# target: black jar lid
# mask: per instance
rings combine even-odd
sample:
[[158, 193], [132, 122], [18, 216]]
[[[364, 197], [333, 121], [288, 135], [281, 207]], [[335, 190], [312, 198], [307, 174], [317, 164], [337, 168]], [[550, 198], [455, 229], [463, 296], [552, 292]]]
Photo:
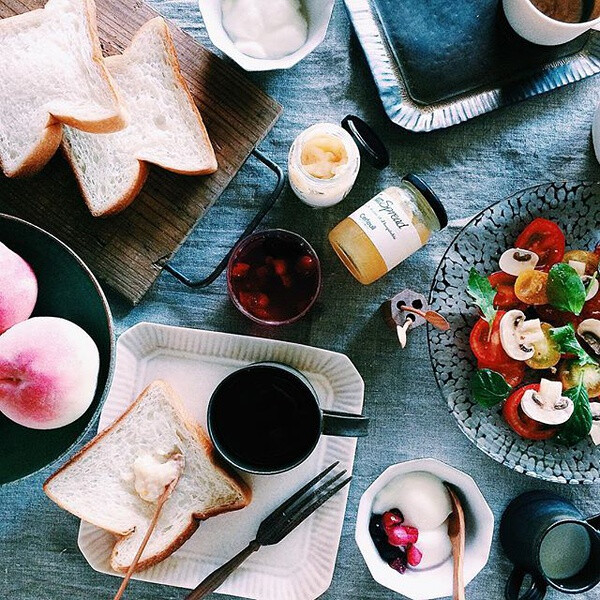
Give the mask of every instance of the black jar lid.
[[403, 181], [406, 181], [413, 185], [426, 199], [436, 215], [440, 224], [440, 230], [446, 227], [448, 223], [448, 215], [442, 203], [436, 193], [419, 177], [413, 174], [408, 174], [403, 177]]
[[357, 116], [353, 115], [348, 115], [341, 121], [341, 126], [351, 135], [358, 147], [361, 153], [372, 166], [380, 170], [386, 168], [390, 162], [390, 155], [384, 143], [370, 126], [363, 120]]

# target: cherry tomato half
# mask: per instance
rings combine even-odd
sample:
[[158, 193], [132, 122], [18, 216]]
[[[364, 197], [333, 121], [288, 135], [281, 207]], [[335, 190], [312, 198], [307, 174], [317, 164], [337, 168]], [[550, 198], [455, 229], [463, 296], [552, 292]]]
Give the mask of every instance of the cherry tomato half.
[[600, 319], [600, 293], [597, 293], [596, 295], [585, 303], [581, 313], [579, 316], [579, 322], [585, 319], [595, 318], [596, 319]]
[[477, 321], [472, 330], [469, 339], [471, 348], [478, 361], [484, 362], [493, 369], [495, 364], [506, 363], [512, 360], [506, 353], [501, 344], [499, 327], [502, 316], [507, 313], [504, 311], [498, 311], [490, 335], [488, 322], [482, 318]]
[[524, 378], [526, 370], [524, 362], [514, 360], [509, 358], [507, 363], [499, 363], [489, 364], [485, 361], [478, 361], [478, 369], [491, 369], [501, 374], [510, 387], [515, 387], [521, 384]]
[[489, 282], [496, 291], [496, 295], [494, 298], [494, 306], [508, 310], [515, 309], [525, 310], [525, 304], [519, 301], [515, 293], [514, 285], [517, 278], [502, 271], [499, 271], [492, 274], [488, 277]]
[[534, 440], [546, 440], [555, 436], [558, 431], [557, 427], [545, 425], [534, 420], [527, 416], [521, 409], [521, 400], [525, 392], [531, 389], [539, 392], [539, 384], [530, 384], [520, 388], [512, 393], [505, 402], [502, 410], [503, 416], [509, 426], [520, 436], [525, 439]]
[[563, 311], [548, 304], [545, 305], [541, 305], [535, 306], [535, 311], [542, 321], [552, 324], [553, 327], [560, 327], [572, 323], [576, 330], [582, 319], [582, 315], [577, 316], [568, 311]]
[[559, 227], [553, 222], [543, 218], [536, 218], [526, 227], [518, 237], [515, 243], [515, 247], [532, 251], [538, 255], [540, 260], [537, 265], [538, 269], [548, 270], [553, 265], [563, 260], [565, 249], [565, 236]]
[[547, 288], [548, 280], [548, 273], [541, 271], [531, 269], [523, 272], [517, 277], [515, 284], [515, 294], [519, 300], [529, 305], [541, 305], [548, 304]]

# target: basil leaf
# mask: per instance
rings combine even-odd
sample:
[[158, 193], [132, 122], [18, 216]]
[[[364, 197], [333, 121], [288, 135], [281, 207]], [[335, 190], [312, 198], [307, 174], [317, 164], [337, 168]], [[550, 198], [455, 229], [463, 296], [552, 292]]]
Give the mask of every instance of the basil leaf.
[[576, 356], [577, 363], [581, 365], [592, 364], [598, 364], [582, 347], [576, 337], [575, 330], [573, 324], [570, 323], [562, 327], [549, 329], [549, 334], [552, 340], [556, 342], [559, 348], [560, 352], [564, 354], [568, 353], [573, 354]]
[[585, 302], [586, 294], [586, 289], [578, 273], [569, 265], [565, 263], [557, 263], [550, 268], [547, 286], [547, 295], [550, 304], [558, 309], [568, 311], [578, 315], [580, 314]]
[[572, 445], [586, 438], [589, 434], [592, 428], [593, 420], [588, 394], [583, 382], [583, 376], [578, 386], [568, 389], [563, 394], [574, 402], [574, 412], [570, 418], [561, 428], [556, 438], [557, 441], [566, 445]]
[[501, 374], [489, 369], [479, 369], [474, 374], [470, 382], [473, 399], [479, 404], [487, 408], [493, 407], [504, 400], [510, 395], [512, 388], [505, 380]]
[[490, 329], [493, 325], [497, 312], [494, 307], [493, 302], [496, 295], [496, 291], [492, 286], [487, 278], [479, 274], [477, 270], [473, 267], [470, 271], [469, 275], [467, 293], [474, 299], [474, 303], [480, 308], [484, 319], [489, 323]]

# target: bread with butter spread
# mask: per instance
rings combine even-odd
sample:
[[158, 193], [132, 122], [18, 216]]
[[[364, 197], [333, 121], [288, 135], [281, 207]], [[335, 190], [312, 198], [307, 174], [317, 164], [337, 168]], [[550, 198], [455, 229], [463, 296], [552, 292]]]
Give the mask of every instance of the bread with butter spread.
[[218, 168], [213, 148], [199, 112], [182, 77], [176, 53], [167, 24], [160, 16], [142, 26], [122, 55], [107, 57], [105, 62], [118, 88], [130, 118], [129, 126], [120, 132], [104, 135], [93, 135], [65, 127], [63, 149], [74, 170], [87, 205], [94, 216], [106, 216], [120, 212], [130, 204], [139, 193], [148, 175], [148, 162], [174, 172], [191, 175], [211, 174]]
[[214, 461], [212, 445], [201, 427], [190, 418], [174, 391], [164, 381], [155, 381], [149, 385], [120, 418], [91, 441], [44, 483], [44, 492], [58, 505], [82, 519], [118, 536], [110, 560], [111, 567], [117, 572], [126, 572], [134, 557], [150, 524], [157, 503], [144, 500], [136, 490], [134, 463], [141, 457], [151, 457], [165, 460], [175, 452], [184, 456], [184, 466], [179, 480], [161, 513], [156, 527], [142, 555], [136, 570], [143, 570], [168, 557], [192, 535], [201, 521], [218, 514], [243, 508], [250, 502], [251, 492], [244, 482], [227, 472]]

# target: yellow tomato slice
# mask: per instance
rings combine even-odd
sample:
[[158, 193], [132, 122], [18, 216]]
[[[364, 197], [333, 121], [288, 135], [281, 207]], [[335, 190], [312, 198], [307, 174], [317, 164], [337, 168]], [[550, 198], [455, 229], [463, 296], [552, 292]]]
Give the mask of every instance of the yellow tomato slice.
[[557, 344], [550, 336], [549, 332], [553, 326], [547, 323], [542, 323], [541, 326], [545, 338], [533, 344], [535, 352], [533, 357], [525, 362], [530, 368], [537, 369], [547, 369], [553, 367], [560, 361], [561, 353]]
[[531, 269], [523, 272], [517, 278], [515, 285], [515, 293], [518, 299], [523, 302], [530, 305], [541, 305], [548, 304], [547, 289], [548, 273]]

